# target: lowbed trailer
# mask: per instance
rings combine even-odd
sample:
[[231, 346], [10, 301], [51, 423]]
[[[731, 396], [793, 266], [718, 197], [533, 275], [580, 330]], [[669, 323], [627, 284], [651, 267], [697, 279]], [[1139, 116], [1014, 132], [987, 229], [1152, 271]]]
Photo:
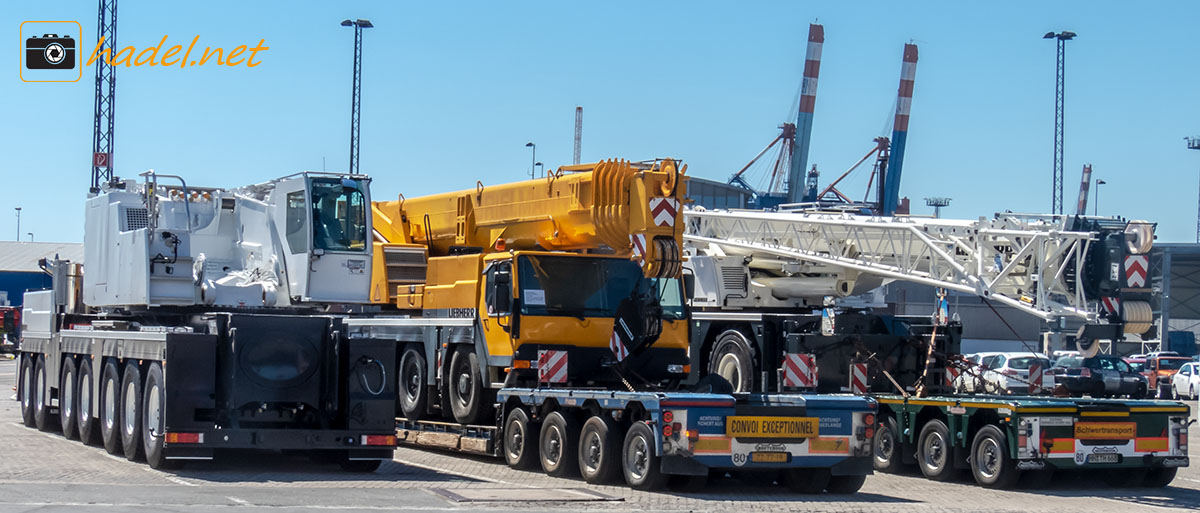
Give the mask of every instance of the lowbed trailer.
[[496, 426], [465, 426], [441, 422], [400, 420], [397, 436], [400, 443], [502, 457], [515, 468], [541, 468], [554, 477], [580, 475], [590, 483], [608, 483], [622, 479], [637, 490], [661, 488], [670, 476], [691, 477], [693, 487], [714, 471], [783, 471], [781, 482], [802, 493], [852, 493], [858, 490], [871, 470], [871, 440], [875, 423], [875, 402], [862, 396], [801, 394], [723, 394], [688, 392], [631, 392], [537, 388], [502, 388], [498, 393]]
[[926, 477], [937, 480], [950, 479], [956, 471], [969, 468], [978, 484], [989, 487], [1011, 487], [1024, 471], [1043, 472], [1047, 477], [1057, 470], [1109, 470], [1106, 479], [1116, 485], [1162, 487], [1173, 481], [1178, 468], [1189, 465], [1187, 446], [1190, 407], [1183, 403], [1170, 401], [949, 395], [914, 398], [893, 394], [874, 394], [879, 403], [879, 428], [874, 441], [873, 464], [880, 471], [895, 471], [904, 463], [915, 463]]

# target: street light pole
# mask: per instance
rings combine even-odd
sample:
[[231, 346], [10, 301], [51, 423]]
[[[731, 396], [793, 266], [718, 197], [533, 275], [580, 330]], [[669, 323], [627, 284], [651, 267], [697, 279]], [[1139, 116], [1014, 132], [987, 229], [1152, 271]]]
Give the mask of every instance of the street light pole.
[[34, 241], [34, 235], [32, 232], [28, 232], [27, 234], [29, 237], [29, 241], [32, 242]]
[[362, 29], [372, 28], [373, 24], [368, 20], [362, 19], [352, 20], [346, 19], [341, 22], [341, 26], [354, 27], [354, 55], [352, 85], [352, 110], [350, 144], [350, 159], [348, 172], [352, 174], [359, 174], [359, 152], [361, 93], [361, 81]]
[[1094, 206], [1094, 216], [1098, 216], [1098, 209], [1100, 190], [1100, 185], [1106, 184], [1107, 182], [1101, 179], [1097, 179], [1095, 188], [1096, 192]]
[[534, 164], [535, 168], [539, 168], [541, 169], [537, 169], [542, 172], [544, 177], [545, 175], [544, 168], [544, 164], [541, 162], [537, 162]]
[[1058, 33], [1050, 32], [1046, 33], [1043, 38], [1056, 40], [1056, 87], [1055, 110], [1054, 147], [1052, 178], [1052, 201], [1051, 214], [1063, 214], [1063, 156], [1064, 126], [1065, 42], [1074, 38], [1077, 34], [1070, 31], [1063, 31]]
[[532, 142], [528, 142], [525, 146], [532, 149], [531, 162], [531, 179], [535, 178], [536, 158], [536, 145]]
[[17, 222], [17, 229], [16, 233], [17, 235], [15, 240], [19, 242], [20, 238], [20, 223], [21, 213], [22, 207], [15, 207]]

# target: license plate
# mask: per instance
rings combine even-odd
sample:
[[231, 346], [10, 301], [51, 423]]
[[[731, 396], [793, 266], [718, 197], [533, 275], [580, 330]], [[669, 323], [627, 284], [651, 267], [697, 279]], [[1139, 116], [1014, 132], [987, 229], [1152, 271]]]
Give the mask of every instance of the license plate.
[[1119, 454], [1091, 454], [1087, 456], [1087, 463], [1118, 463], [1120, 458]]
[[1083, 440], [1104, 440], [1131, 439], [1136, 436], [1136, 424], [1132, 422], [1079, 422], [1075, 424], [1075, 438]]
[[818, 436], [819, 419], [807, 417], [769, 417], [747, 416], [731, 416], [726, 419], [726, 435], [730, 437], [749, 438], [786, 438], [790, 439], [803, 438], [810, 438]]
[[790, 454], [785, 452], [752, 452], [750, 455], [750, 461], [754, 463], [787, 463], [790, 459]]

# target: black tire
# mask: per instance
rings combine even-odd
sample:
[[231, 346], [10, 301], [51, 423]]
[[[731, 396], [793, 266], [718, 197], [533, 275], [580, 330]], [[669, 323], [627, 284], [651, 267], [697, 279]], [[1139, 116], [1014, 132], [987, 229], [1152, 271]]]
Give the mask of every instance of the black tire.
[[507, 464], [512, 468], [526, 470], [532, 470], [538, 467], [538, 443], [534, 433], [539, 433], [538, 424], [531, 421], [528, 414], [523, 407], [516, 407], [509, 411], [506, 417], [504, 428], [503, 450]]
[[554, 477], [566, 477], [575, 475], [579, 470], [578, 462], [580, 427], [578, 421], [574, 416], [555, 410], [545, 417], [541, 425], [538, 448], [538, 455], [541, 466], [545, 473]]
[[47, 374], [45, 358], [43, 355], [39, 355], [35, 364], [33, 396], [33, 408], [34, 420], [36, 428], [42, 431], [49, 431], [53, 428], [53, 424], [48, 403], [49, 395], [49, 382]]
[[81, 359], [78, 367], [76, 397], [76, 406], [77, 428], [80, 441], [87, 445], [96, 445], [101, 443], [98, 431], [99, 422], [95, 415], [96, 408], [99, 402], [93, 395], [93, 380], [95, 375], [93, 371], [90, 358], [85, 357]]
[[105, 449], [108, 453], [116, 455], [122, 452], [120, 428], [121, 390], [121, 379], [120, 372], [116, 360], [109, 360], [104, 364], [101, 376], [101, 393], [99, 398], [100, 418], [100, 431]]
[[734, 392], [753, 392], [755, 369], [752, 350], [749, 341], [745, 335], [736, 329], [729, 329], [719, 335], [713, 344], [709, 359], [708, 373], [718, 375], [728, 381], [734, 388]]
[[479, 424], [485, 422], [494, 423], [494, 420], [489, 420], [493, 407], [492, 401], [487, 398], [492, 395], [483, 385], [482, 375], [477, 356], [471, 346], [461, 345], [455, 349], [451, 358], [449, 378], [446, 384], [449, 390], [449, 400], [454, 419], [461, 424]]
[[121, 438], [121, 443], [125, 457], [131, 461], [136, 461], [144, 457], [142, 442], [142, 429], [144, 408], [143, 401], [143, 383], [141, 375], [141, 371], [136, 362], [131, 360], [126, 364], [121, 381], [121, 401], [119, 433]]
[[34, 416], [34, 397], [33, 388], [35, 369], [34, 356], [27, 353], [22, 353], [21, 359], [20, 374], [18, 393], [20, 400], [20, 404], [22, 421], [26, 427], [36, 427]]
[[832, 476], [830, 470], [823, 468], [788, 468], [783, 471], [782, 478], [782, 482], [786, 487], [795, 492], [805, 494], [820, 494], [831, 484]]
[[1092, 390], [1090, 394], [1092, 398], [1101, 398], [1105, 397], [1105, 387], [1102, 382], [1098, 382], [1093, 385]]
[[1148, 393], [1146, 384], [1138, 384], [1136, 391], [1132, 394], [1131, 399], [1145, 399]]
[[429, 393], [426, 379], [427, 369], [427, 361], [419, 350], [414, 347], [408, 347], [402, 355], [398, 375], [398, 399], [400, 410], [404, 417], [411, 421], [421, 420], [426, 414], [429, 397]]
[[830, 480], [826, 488], [829, 493], [834, 494], [853, 494], [858, 492], [865, 483], [867, 475], [843, 475], [841, 476], [833, 476]]
[[143, 412], [141, 418], [141, 436], [145, 458], [151, 468], [162, 470], [178, 468], [179, 460], [167, 460], [164, 451], [165, 413], [166, 404], [165, 397], [165, 378], [161, 364], [153, 361], [147, 369], [142, 399]]
[[1020, 477], [1020, 472], [1016, 467], [1016, 463], [1008, 454], [1008, 443], [1006, 435], [994, 425], [986, 425], [976, 433], [971, 446], [970, 467], [976, 482], [982, 487], [1003, 489], [1011, 487]]
[[76, 411], [77, 407], [77, 368], [73, 358], [67, 357], [63, 361], [60, 379], [59, 394], [59, 420], [63, 436], [68, 439], [76, 439], [78, 435]]
[[579, 441], [578, 462], [581, 474], [585, 481], [591, 484], [608, 484], [618, 480], [621, 472], [621, 442], [617, 426], [610, 416], [606, 415], [590, 417], [582, 427]]
[[953, 445], [948, 428], [944, 422], [939, 419], [931, 419], [923, 426], [918, 438], [917, 453], [918, 467], [926, 478], [937, 481], [947, 481], [953, 477]]
[[1143, 481], [1143, 485], [1147, 487], [1158, 488], [1162, 488], [1167, 486], [1175, 479], [1178, 469], [1176, 468], [1168, 468], [1160, 467], [1148, 470]]
[[625, 481], [631, 488], [639, 490], [653, 490], [662, 489], [668, 476], [661, 471], [660, 458], [655, 452], [655, 446], [654, 442], [655, 434], [652, 428], [643, 421], [633, 422], [628, 430], [622, 445], [621, 457], [622, 465], [622, 471]]
[[902, 466], [902, 460], [901, 451], [903, 447], [895, 418], [888, 416], [882, 420], [872, 441], [873, 463], [873, 468], [878, 471], [892, 473], [899, 472]]

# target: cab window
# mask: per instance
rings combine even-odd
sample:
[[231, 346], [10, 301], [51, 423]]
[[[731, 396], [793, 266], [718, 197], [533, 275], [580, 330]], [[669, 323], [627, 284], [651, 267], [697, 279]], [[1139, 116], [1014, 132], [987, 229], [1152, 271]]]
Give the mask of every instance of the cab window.
[[311, 181], [313, 232], [314, 249], [321, 249], [329, 251], [362, 252], [366, 251], [367, 233], [367, 223], [365, 198], [362, 189], [363, 185], [359, 180], [330, 178], [316, 178]]
[[304, 191], [297, 191], [286, 194], [286, 238], [291, 254], [305, 253], [308, 249], [307, 240], [307, 228], [308, 222]]

